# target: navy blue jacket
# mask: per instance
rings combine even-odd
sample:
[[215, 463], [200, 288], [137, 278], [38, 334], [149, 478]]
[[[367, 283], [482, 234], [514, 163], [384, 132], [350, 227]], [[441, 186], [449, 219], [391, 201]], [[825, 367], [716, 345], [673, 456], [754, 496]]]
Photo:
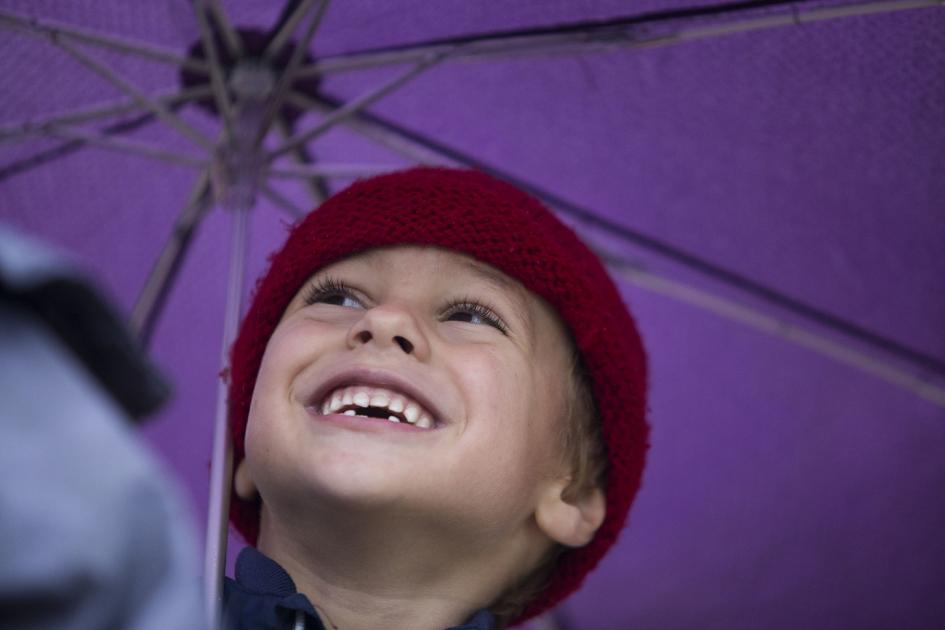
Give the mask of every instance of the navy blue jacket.
[[[248, 547], [239, 552], [235, 572], [236, 579], [225, 578], [224, 586], [223, 623], [225, 630], [289, 630], [294, 628], [299, 616], [304, 618], [304, 630], [325, 630], [312, 604], [306, 596], [298, 591], [289, 574], [277, 563], [254, 548]], [[494, 630], [493, 616], [486, 609], [477, 613], [464, 625], [446, 630]]]

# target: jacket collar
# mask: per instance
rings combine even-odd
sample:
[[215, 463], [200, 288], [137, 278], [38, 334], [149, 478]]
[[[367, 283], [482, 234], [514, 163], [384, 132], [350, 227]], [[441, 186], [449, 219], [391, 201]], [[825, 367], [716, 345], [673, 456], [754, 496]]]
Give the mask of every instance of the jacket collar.
[[297, 588], [289, 574], [275, 561], [253, 547], [246, 547], [238, 555], [235, 568], [235, 579], [241, 585], [251, 590], [272, 595], [285, 596], [297, 593]]
[[[275, 561], [253, 547], [246, 547], [240, 553], [237, 559], [235, 570], [235, 580], [246, 589], [260, 593], [286, 598], [279, 604], [283, 607], [294, 610], [301, 610], [315, 616], [314, 608], [305, 595], [299, 593], [290, 575]], [[494, 616], [486, 610], [480, 610], [463, 625], [454, 627], [446, 630], [494, 630]]]

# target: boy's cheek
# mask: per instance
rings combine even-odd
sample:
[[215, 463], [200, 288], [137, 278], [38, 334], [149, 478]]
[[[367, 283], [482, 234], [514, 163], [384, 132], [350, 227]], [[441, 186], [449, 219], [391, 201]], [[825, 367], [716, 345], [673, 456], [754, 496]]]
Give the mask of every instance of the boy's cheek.
[[332, 347], [340, 343], [334, 338], [339, 337], [338, 331], [303, 318], [295, 318], [281, 323], [267, 344], [257, 376], [253, 397], [254, 404], [259, 400], [269, 404], [280, 397], [290, 400], [299, 374], [319, 360]]

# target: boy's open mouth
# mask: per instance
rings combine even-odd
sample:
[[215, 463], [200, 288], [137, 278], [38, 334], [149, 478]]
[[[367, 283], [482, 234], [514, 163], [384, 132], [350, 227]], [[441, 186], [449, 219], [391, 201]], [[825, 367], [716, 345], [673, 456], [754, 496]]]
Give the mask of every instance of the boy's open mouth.
[[436, 423], [432, 415], [421, 404], [404, 394], [387, 388], [361, 385], [339, 387], [330, 391], [320, 403], [314, 406], [324, 415], [337, 414], [385, 419], [391, 422], [409, 424], [422, 429], [432, 429]]

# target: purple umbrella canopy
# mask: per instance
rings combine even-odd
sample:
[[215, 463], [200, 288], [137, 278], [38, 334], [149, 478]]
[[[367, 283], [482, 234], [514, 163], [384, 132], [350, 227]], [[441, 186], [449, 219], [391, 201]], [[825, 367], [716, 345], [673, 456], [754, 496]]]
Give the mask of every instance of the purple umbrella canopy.
[[[359, 176], [424, 163], [478, 167], [509, 180], [542, 198], [602, 254], [637, 318], [650, 354], [652, 446], [643, 486], [619, 543], [583, 587], [545, 623], [574, 628], [945, 628], [945, 176], [945, 12], [938, 1], [720, 2], [668, 0], [570, 2], [398, 1], [345, 3], [182, 0], [143, 3], [1, 0], [0, 5], [0, 219], [70, 251], [127, 314], [175, 385], [175, 398], [141, 431], [189, 489], [197, 524], [207, 521], [211, 455], [223, 340], [236, 321], [226, 296], [244, 296], [296, 216]], [[231, 254], [245, 243], [243, 279], [232, 271]]]

